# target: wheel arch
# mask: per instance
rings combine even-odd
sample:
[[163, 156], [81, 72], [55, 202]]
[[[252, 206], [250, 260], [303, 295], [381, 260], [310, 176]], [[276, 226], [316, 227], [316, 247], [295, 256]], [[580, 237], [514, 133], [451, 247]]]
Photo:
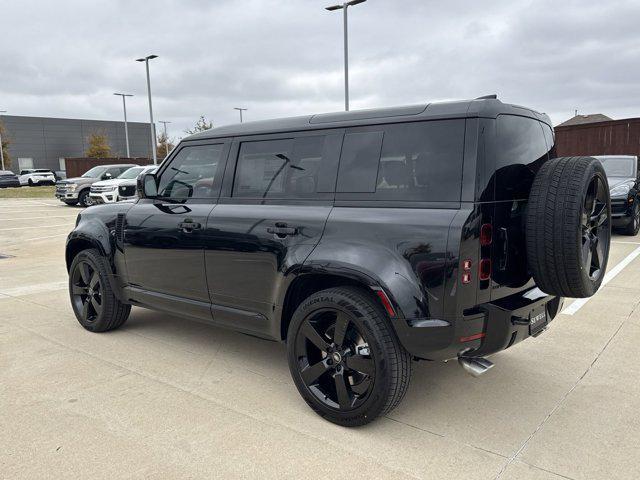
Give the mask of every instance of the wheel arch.
[[351, 286], [359, 288], [370, 293], [371, 297], [381, 304], [390, 316], [397, 317], [398, 308], [392, 298], [388, 297], [388, 291], [378, 282], [367, 275], [356, 270], [347, 271], [343, 269], [339, 272], [328, 270], [307, 269], [302, 272], [288, 285], [282, 305], [282, 312], [280, 316], [280, 340], [286, 340], [290, 323], [295, 311], [304, 300], [318, 291], [341, 286]]

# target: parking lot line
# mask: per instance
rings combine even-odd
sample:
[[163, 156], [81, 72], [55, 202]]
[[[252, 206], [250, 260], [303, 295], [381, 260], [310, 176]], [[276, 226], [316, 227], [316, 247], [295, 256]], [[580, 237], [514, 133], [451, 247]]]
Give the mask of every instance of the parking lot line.
[[[18, 227], [4, 228], [0, 229], [0, 231], [18, 230], [27, 229], [42, 229], [43, 227], [42, 225], [37, 225], [39, 226]], [[67, 226], [67, 228], [70, 224], [71, 223], [67, 223], [63, 224], [47, 225], [46, 228], [58, 227], [63, 226]]]
[[3, 242], [3, 246], [6, 245], [11, 246], [15, 245], [22, 244], [29, 241], [35, 241], [63, 236], [66, 236], [70, 233], [66, 232], [63, 233], [46, 236], [35, 237], [23, 239], [5, 244]]
[[77, 215], [72, 215], [66, 214], [68, 215], [51, 215], [45, 216], [27, 217], [5, 218], [0, 218], [0, 221], [11, 221], [26, 220], [39, 219], [60, 218], [75, 218], [76, 216]]
[[[606, 273], [600, 288], [604, 287], [608, 283], [614, 278], [637, 257], [640, 255], [640, 246], [639, 246], [613, 268]], [[562, 314], [573, 315], [593, 297], [589, 297], [585, 298], [577, 299], [561, 312]], [[624, 242], [627, 243], [636, 243], [634, 242]]]
[[612, 241], [611, 243], [627, 244], [631, 244], [640, 245], [640, 242], [626, 241]]

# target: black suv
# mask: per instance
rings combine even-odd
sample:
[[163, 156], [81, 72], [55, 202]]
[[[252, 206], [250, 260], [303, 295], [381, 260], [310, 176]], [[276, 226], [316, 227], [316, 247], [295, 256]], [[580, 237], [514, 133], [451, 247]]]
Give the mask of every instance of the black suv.
[[640, 172], [638, 168], [638, 157], [627, 155], [607, 155], [595, 157], [602, 163], [608, 178], [612, 208], [612, 226], [624, 234], [635, 236], [640, 232]]
[[611, 217], [606, 175], [599, 162], [591, 157], [554, 158], [554, 134], [548, 116], [489, 97], [476, 100], [318, 115], [219, 127], [184, 139], [155, 173], [140, 177], [138, 202], [97, 206], [81, 213], [65, 247], [71, 302], [80, 324], [88, 330], [99, 332], [117, 328], [126, 321], [132, 305], [174, 313], [268, 339], [286, 342], [291, 373], [300, 394], [316, 412], [337, 424], [362, 425], [397, 406], [408, 388], [412, 360], [457, 360], [469, 372], [478, 376], [493, 364], [485, 357], [541, 333], [560, 310], [563, 297], [593, 296], [602, 280], [608, 257]]

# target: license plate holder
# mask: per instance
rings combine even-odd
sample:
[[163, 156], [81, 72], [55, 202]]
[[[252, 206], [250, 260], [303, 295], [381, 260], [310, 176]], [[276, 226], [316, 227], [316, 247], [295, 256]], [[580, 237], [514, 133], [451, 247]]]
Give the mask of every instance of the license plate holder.
[[545, 329], [548, 323], [548, 318], [546, 308], [546, 304], [531, 311], [529, 315], [529, 334], [534, 336], [540, 333]]

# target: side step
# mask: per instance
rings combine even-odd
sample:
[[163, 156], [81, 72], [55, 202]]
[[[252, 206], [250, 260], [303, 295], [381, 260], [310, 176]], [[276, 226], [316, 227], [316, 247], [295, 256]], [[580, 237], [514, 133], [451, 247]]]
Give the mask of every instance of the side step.
[[490, 361], [483, 357], [465, 357], [461, 356], [457, 358], [461, 367], [468, 373], [475, 377], [478, 377], [482, 375], [492, 368], [495, 365]]

